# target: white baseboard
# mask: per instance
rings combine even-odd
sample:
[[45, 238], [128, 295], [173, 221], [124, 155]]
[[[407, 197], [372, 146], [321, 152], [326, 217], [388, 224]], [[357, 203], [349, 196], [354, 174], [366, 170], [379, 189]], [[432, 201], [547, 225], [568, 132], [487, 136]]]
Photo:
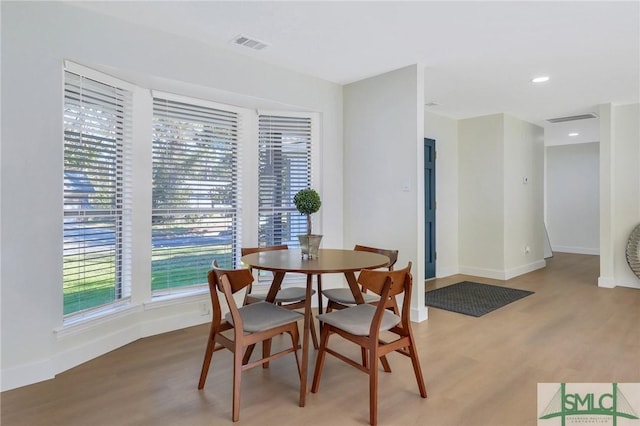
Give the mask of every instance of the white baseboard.
[[552, 249], [553, 252], [557, 252], [577, 254], [596, 255], [600, 254], [599, 248], [587, 248], [583, 247], [563, 246], [553, 246]]
[[624, 280], [617, 283], [617, 286], [630, 288], [639, 289], [640, 289], [640, 282], [638, 281], [633, 282], [631, 281]]
[[428, 310], [426, 306], [422, 307], [416, 308], [411, 308], [410, 313], [410, 320], [413, 322], [420, 322], [424, 321], [428, 319]]
[[501, 280], [506, 280], [505, 275], [506, 275], [505, 271], [501, 270], [490, 269], [465, 266], [460, 266], [459, 271], [460, 269], [460, 274], [468, 275]]
[[55, 378], [51, 364], [51, 360], [43, 360], [23, 365], [13, 368], [3, 369], [0, 378], [0, 383], [2, 392], [21, 387], [27, 385]]
[[604, 277], [600, 276], [598, 279], [598, 287], [608, 288], [612, 288], [616, 287], [615, 279], [612, 277]]
[[501, 270], [481, 268], [464, 266], [460, 266], [460, 273], [462, 274], [500, 280], [506, 280], [546, 267], [546, 260], [540, 260], [535, 262], [507, 270]]
[[458, 268], [456, 267], [440, 267], [436, 266], [436, 278], [442, 278], [458, 274], [460, 273]]
[[137, 309], [125, 314], [120, 313], [112, 318], [112, 323], [107, 319], [77, 329], [69, 333], [60, 333], [56, 342], [60, 350], [49, 359], [24, 364], [2, 370], [0, 374], [0, 390], [5, 391], [51, 379], [60, 373], [125, 345], [141, 338], [210, 322], [212, 314], [203, 314], [201, 303], [209, 296], [204, 297], [194, 297], [187, 303], [178, 299], [171, 303], [166, 302], [143, 311]]
[[618, 279], [617, 281], [614, 277], [602, 277], [602, 276], [598, 278], [598, 287], [607, 288], [614, 288], [618, 286], [623, 287], [638, 289], [640, 289], [640, 281], [636, 280], [635, 281], [623, 279], [622, 280]]
[[99, 337], [85, 343], [57, 353], [51, 360], [51, 369], [55, 375], [77, 366], [130, 343], [140, 338], [139, 329], [137, 325], [130, 326], [107, 334], [100, 334]]
[[543, 268], [547, 265], [545, 260], [540, 260], [535, 262], [505, 271], [505, 280], [506, 280]]

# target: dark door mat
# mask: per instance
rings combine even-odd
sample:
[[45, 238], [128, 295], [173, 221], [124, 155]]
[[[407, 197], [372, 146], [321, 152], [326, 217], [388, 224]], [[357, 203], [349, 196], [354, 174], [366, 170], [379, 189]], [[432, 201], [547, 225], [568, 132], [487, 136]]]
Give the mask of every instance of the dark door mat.
[[534, 293], [530, 291], [485, 284], [465, 281], [426, 292], [425, 297], [425, 302], [426, 306], [442, 309], [467, 315], [477, 317], [484, 315], [497, 309]]

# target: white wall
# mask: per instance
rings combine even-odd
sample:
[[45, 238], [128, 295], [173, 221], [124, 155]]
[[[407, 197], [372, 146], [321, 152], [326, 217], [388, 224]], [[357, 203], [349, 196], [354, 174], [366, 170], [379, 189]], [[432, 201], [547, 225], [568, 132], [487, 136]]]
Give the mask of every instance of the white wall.
[[504, 175], [504, 118], [502, 114], [459, 120], [459, 244], [460, 272], [475, 275], [496, 277], [502, 275], [504, 270], [504, 210], [505, 200], [503, 179]]
[[412, 297], [412, 320], [419, 321], [426, 319], [427, 314], [424, 299], [424, 273], [424, 206], [424, 184], [422, 174], [424, 145], [423, 68], [419, 66], [410, 66], [344, 86], [344, 226], [345, 244], [349, 246], [357, 244], [399, 249], [398, 267], [403, 267], [409, 261], [413, 262], [414, 289]]
[[545, 266], [544, 256], [544, 128], [504, 114], [504, 176], [503, 181], [505, 197], [504, 214], [505, 218], [504, 245], [505, 278], [508, 279]]
[[[545, 266], [543, 251], [543, 215], [544, 211], [543, 196], [544, 181], [543, 152], [543, 128], [503, 114], [485, 116], [460, 120], [459, 125], [459, 248], [461, 273], [498, 279], [508, 279]], [[523, 183], [525, 177], [528, 183]]]
[[[200, 315], [199, 306], [209, 298], [206, 293], [177, 301], [158, 303], [135, 299], [132, 308], [108, 319], [69, 329], [62, 327], [62, 178], [63, 172], [62, 133], [63, 61], [69, 59], [84, 65], [101, 69], [154, 89], [197, 96], [220, 102], [234, 102], [239, 106], [317, 111], [321, 117], [320, 165], [330, 171], [321, 174], [320, 189], [324, 199], [319, 220], [327, 246], [343, 247], [342, 144], [342, 88], [334, 84], [288, 71], [224, 50], [216, 50], [204, 44], [124, 23], [60, 2], [2, 2], [2, 73], [1, 260], [2, 390], [50, 378], [59, 372], [141, 337], [208, 321], [209, 317]], [[149, 200], [151, 177], [140, 171], [149, 170], [149, 139], [138, 138], [134, 141], [136, 153], [136, 185], [143, 200]], [[138, 290], [149, 285], [150, 256], [148, 238], [138, 238], [135, 250], [137, 262], [133, 285]], [[133, 213], [137, 237], [151, 235], [147, 208], [141, 207]]]
[[600, 138], [600, 212], [601, 219], [600, 236], [600, 269], [599, 286], [608, 287], [622, 286], [640, 288], [640, 280], [635, 276], [626, 263], [625, 250], [629, 234], [640, 221], [640, 149], [640, 104], [634, 104], [617, 106], [611, 104], [601, 105], [600, 110], [601, 133]]
[[598, 255], [600, 246], [599, 183], [599, 142], [577, 144], [546, 146], [546, 166], [547, 186], [546, 191], [547, 213], [547, 229], [553, 251], [583, 254]]
[[436, 250], [437, 254], [436, 267], [436, 277], [445, 277], [459, 273], [458, 265], [459, 261], [458, 250], [458, 176], [459, 172], [458, 163], [458, 120], [425, 111], [424, 126], [424, 137], [436, 140], [436, 150], [437, 154], [436, 165]]

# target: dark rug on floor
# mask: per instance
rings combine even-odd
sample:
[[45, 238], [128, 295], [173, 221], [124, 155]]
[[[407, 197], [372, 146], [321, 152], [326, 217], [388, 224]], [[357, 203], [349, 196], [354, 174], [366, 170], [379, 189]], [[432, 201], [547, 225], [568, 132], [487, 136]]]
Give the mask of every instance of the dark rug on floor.
[[525, 297], [535, 292], [529, 291], [498, 286], [465, 281], [426, 292], [425, 298], [427, 306], [451, 311], [476, 317], [479, 317], [517, 300]]

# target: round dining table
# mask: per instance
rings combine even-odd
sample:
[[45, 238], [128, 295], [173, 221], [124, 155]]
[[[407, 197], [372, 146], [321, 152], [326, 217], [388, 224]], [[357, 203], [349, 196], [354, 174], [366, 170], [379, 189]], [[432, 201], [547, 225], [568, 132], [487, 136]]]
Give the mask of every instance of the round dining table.
[[272, 303], [282, 283], [286, 273], [300, 273], [306, 275], [306, 296], [305, 300], [301, 371], [300, 395], [299, 406], [304, 407], [308, 389], [307, 385], [310, 325], [312, 320], [311, 301], [313, 275], [317, 276], [318, 282], [319, 312], [322, 314], [321, 275], [328, 273], [343, 273], [357, 303], [365, 303], [356, 280], [355, 273], [363, 269], [374, 269], [386, 266], [390, 259], [382, 254], [363, 251], [336, 249], [319, 249], [318, 256], [312, 259], [303, 258], [299, 249], [289, 249], [257, 252], [243, 256], [240, 260], [251, 268], [273, 272], [274, 277], [265, 300]]

